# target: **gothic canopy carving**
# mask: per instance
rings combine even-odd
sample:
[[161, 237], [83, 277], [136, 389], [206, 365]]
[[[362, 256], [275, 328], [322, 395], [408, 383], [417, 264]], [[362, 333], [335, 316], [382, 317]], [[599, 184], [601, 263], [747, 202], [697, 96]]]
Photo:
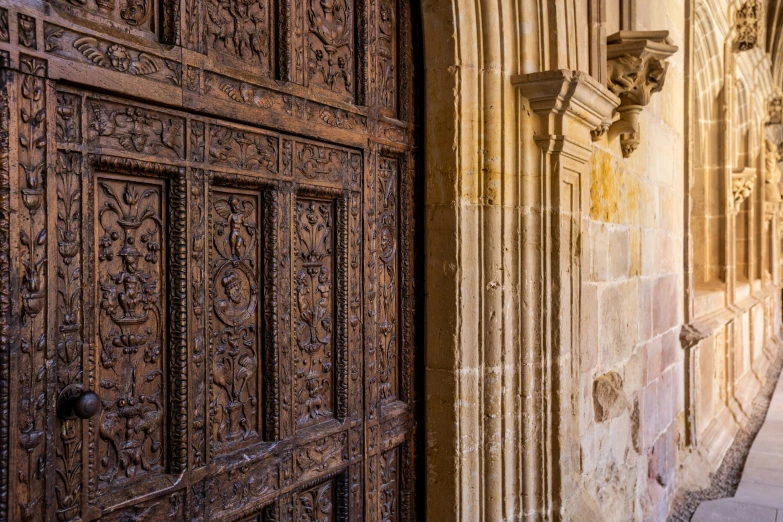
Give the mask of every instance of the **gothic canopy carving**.
[[621, 31], [607, 37], [607, 53], [608, 87], [621, 101], [617, 111], [619, 119], [615, 121], [610, 130], [614, 130], [614, 135], [620, 135], [623, 154], [626, 158], [637, 148], [640, 141], [638, 119], [642, 108], [648, 104], [653, 94], [659, 92], [663, 89], [668, 67], [666, 60], [678, 50], [677, 46], [673, 45], [667, 31]]

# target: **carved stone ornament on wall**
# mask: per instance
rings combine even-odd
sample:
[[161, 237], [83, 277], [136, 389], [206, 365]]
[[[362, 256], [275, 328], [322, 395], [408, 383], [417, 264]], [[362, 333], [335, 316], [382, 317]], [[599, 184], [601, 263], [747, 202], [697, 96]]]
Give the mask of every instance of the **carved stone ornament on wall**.
[[783, 124], [783, 96], [776, 96], [771, 98], [768, 104], [768, 116], [767, 125], [776, 125]]
[[739, 211], [744, 200], [749, 197], [752, 192], [755, 185], [755, 180], [756, 174], [755, 170], [746, 169], [742, 171], [732, 173], [732, 195], [731, 210], [732, 214], [737, 214]]
[[763, 6], [761, 0], [747, 0], [738, 10], [735, 17], [735, 22], [736, 38], [735, 43], [737, 51], [744, 51], [753, 49], [756, 45], [760, 38], [762, 28], [763, 14]]
[[[678, 47], [672, 44], [667, 31], [621, 31], [607, 37], [608, 87], [611, 92], [620, 98], [621, 102], [609, 131], [610, 141], [619, 134], [623, 155], [626, 159], [635, 151], [640, 142], [639, 116], [644, 107], [648, 104], [653, 94], [662, 90], [666, 76], [668, 64], [665, 60], [677, 51]], [[593, 134], [596, 139], [601, 134]]]

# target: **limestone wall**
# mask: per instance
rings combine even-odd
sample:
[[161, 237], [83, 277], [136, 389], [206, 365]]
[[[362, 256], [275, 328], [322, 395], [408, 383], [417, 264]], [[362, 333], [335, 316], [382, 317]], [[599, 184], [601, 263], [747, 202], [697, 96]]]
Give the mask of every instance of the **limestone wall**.
[[[769, 364], [778, 352], [781, 318], [780, 205], [771, 186], [780, 181], [775, 154], [783, 134], [769, 107], [782, 88], [773, 82], [773, 61], [761, 37], [749, 48], [747, 26], [737, 27], [738, 16], [748, 1], [700, 0], [648, 2], [628, 0], [562, 0], [483, 3], [422, 1], [425, 95], [424, 175], [425, 179], [424, 381], [427, 517], [433, 520], [488, 521], [514, 520], [663, 521], [679, 488], [704, 486], [744, 421]], [[668, 31], [668, 39], [645, 32], [650, 48], [670, 50], [663, 88], [646, 99], [634, 128], [620, 115], [628, 103], [611, 88], [613, 47], [606, 37], [617, 30]]]

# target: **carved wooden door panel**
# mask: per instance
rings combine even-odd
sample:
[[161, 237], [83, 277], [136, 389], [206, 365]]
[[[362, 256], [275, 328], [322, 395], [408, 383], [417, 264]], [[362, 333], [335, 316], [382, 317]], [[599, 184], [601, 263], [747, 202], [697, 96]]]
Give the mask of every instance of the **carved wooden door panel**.
[[410, 8], [407, 0], [52, 0], [39, 3], [10, 0], [0, 3], [0, 521], [382, 521], [415, 520], [414, 504], [413, 181], [414, 124]]

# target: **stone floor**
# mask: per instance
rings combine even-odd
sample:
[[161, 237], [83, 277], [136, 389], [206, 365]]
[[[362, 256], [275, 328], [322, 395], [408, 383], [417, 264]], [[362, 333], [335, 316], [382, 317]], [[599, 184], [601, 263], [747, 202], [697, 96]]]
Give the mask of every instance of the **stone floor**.
[[783, 522], [783, 378], [778, 381], [764, 424], [754, 441], [747, 458], [739, 486], [734, 497], [704, 502], [700, 505], [693, 517], [691, 522]]

